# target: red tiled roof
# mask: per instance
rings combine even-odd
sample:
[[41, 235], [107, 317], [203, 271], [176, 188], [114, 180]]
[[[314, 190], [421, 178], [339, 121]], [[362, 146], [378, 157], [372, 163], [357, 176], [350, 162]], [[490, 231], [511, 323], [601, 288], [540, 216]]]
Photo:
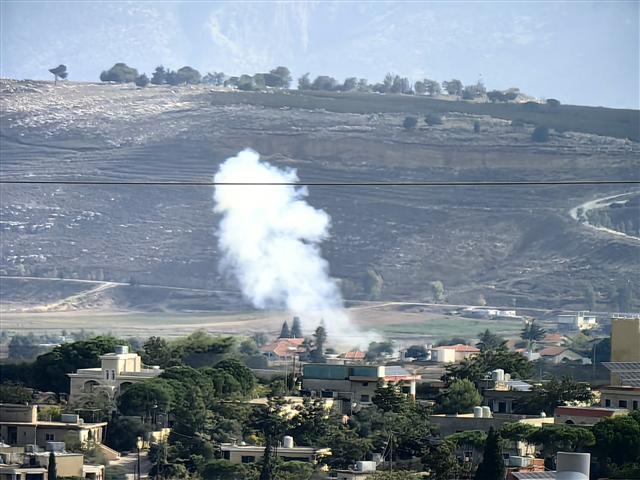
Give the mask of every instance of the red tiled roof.
[[555, 343], [564, 341], [565, 337], [561, 334], [557, 333], [546, 334], [542, 342]]
[[455, 344], [457, 345], [448, 346], [444, 348], [451, 348], [455, 350], [457, 352], [462, 352], [479, 353], [480, 351], [479, 349], [473, 346], [462, 344]]
[[599, 418], [604, 417], [608, 417], [612, 416], [616, 413], [615, 409], [602, 408], [594, 407], [577, 407], [559, 406], [554, 410], [554, 415], [566, 415], [588, 417], [595, 417]]
[[353, 350], [355, 351], [350, 351], [345, 353], [344, 355], [344, 359], [347, 360], [360, 360], [364, 359], [366, 355], [365, 352], [364, 352], [357, 350]]
[[[301, 346], [304, 341], [304, 338], [281, 338], [270, 344], [262, 346], [260, 350], [264, 353], [270, 353], [276, 355], [280, 357], [290, 356], [292, 353], [301, 352], [302, 350]], [[295, 348], [295, 351], [289, 348]]]
[[565, 347], [551, 346], [543, 349], [538, 352], [541, 356], [550, 356], [552, 357], [561, 354], [567, 350], [569, 350]]

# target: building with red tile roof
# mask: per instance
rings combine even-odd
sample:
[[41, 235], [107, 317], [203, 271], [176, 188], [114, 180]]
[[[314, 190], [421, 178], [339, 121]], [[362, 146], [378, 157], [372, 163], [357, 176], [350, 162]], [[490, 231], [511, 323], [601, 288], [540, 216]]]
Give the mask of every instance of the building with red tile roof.
[[304, 342], [304, 338], [278, 338], [275, 342], [262, 346], [261, 351], [271, 360], [290, 358], [294, 355], [304, 352], [302, 345]]

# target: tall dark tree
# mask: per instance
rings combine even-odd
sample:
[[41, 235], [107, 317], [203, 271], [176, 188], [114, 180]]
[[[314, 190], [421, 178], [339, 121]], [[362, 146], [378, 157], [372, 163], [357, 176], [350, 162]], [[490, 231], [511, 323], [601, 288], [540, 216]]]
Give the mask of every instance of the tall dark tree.
[[310, 80], [309, 77], [309, 73], [305, 73], [305, 74], [298, 78], [298, 90], [310, 90], [312, 85]]
[[452, 442], [444, 441], [429, 448], [428, 452], [422, 459], [423, 466], [430, 472], [431, 478], [435, 480], [448, 480], [456, 477], [459, 467], [456, 457], [456, 447]]
[[155, 85], [160, 85], [166, 83], [166, 73], [165, 68], [161, 65], [157, 67], [152, 75], [150, 82], [151, 83]]
[[173, 353], [171, 348], [164, 338], [156, 336], [152, 336], [144, 343], [143, 348], [144, 349], [141, 355], [143, 363], [147, 365], [154, 366], [156, 365], [165, 368], [177, 364], [178, 360], [173, 358]]
[[291, 332], [288, 324], [286, 320], [285, 319], [282, 326], [281, 331], [278, 338], [292, 338]]
[[492, 332], [488, 329], [480, 334], [479, 342], [475, 346], [482, 351], [502, 349], [505, 349], [506, 340], [502, 337]]
[[327, 333], [324, 326], [324, 322], [321, 323], [316, 329], [313, 335], [314, 338], [315, 348], [311, 353], [312, 359], [315, 361], [324, 361], [324, 355], [325, 345], [327, 337]]
[[300, 318], [296, 316], [293, 319], [293, 321], [291, 329], [291, 337], [294, 338], [303, 338], [303, 334], [301, 324]]
[[527, 342], [531, 348], [535, 342], [539, 342], [545, 337], [546, 331], [541, 327], [535, 323], [535, 320], [529, 321], [521, 331], [521, 338]]
[[474, 478], [476, 480], [495, 480], [505, 478], [506, 470], [501, 450], [501, 439], [497, 432], [491, 427], [488, 433], [483, 454], [483, 460], [479, 465]]
[[58, 84], [57, 83], [58, 78], [65, 79], [67, 78], [68, 74], [66, 65], [62, 64], [58, 65], [60, 66], [50, 69], [48, 71], [54, 75], [54, 83]]
[[49, 459], [47, 471], [48, 475], [48, 480], [57, 480], [57, 470], [56, 457], [53, 451], [51, 451], [49, 455]]
[[265, 442], [265, 446], [261, 472], [258, 480], [275, 480], [277, 467], [277, 459], [274, 453], [274, 449], [277, 445], [277, 441], [287, 429], [288, 423], [286, 417], [281, 414], [282, 405], [280, 400], [271, 398], [266, 405], [260, 407], [255, 410], [251, 419], [251, 423], [264, 438]]

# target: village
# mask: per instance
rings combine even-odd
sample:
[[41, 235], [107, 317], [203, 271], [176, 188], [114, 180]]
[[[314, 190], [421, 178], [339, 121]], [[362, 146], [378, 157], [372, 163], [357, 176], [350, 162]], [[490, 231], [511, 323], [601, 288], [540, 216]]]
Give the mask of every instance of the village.
[[[305, 462], [313, 476], [295, 476], [291, 478], [374, 479], [391, 469], [414, 472], [418, 463], [426, 478], [469, 478], [487, 456], [488, 437], [500, 435], [506, 479], [552, 479], [564, 469], [581, 465], [583, 478], [589, 478], [589, 471], [611, 461], [592, 449], [593, 429], [604, 422], [614, 422], [640, 410], [640, 315], [614, 314], [602, 325], [595, 315], [583, 312], [557, 317], [556, 331], [547, 332], [532, 320], [523, 320], [522, 338], [505, 340], [489, 331], [482, 332], [476, 344], [446, 342], [395, 349], [390, 342], [372, 342], [367, 352], [356, 349], [340, 352], [330, 346], [320, 325], [312, 338], [300, 335], [300, 318], [284, 323], [278, 339], [246, 338], [238, 350], [246, 354], [244, 362], [221, 359], [214, 368], [224, 369], [241, 384], [243, 375], [251, 376], [249, 388], [222, 386], [231, 380], [214, 375], [212, 385], [220, 402], [230, 402], [255, 411], [269, 411], [288, 422], [269, 448], [256, 436], [223, 435], [218, 441], [208, 436], [215, 447], [214, 464], [202, 478], [241, 478], [249, 473], [244, 468], [264, 464], [266, 454], [281, 462]], [[181, 436], [180, 413], [153, 387], [153, 382], [163, 378], [179, 379], [190, 364], [203, 370], [218, 342], [194, 350], [180, 368], [164, 357], [164, 365], [145, 365], [153, 351], [162, 358], [148, 341], [141, 352], [133, 352], [125, 344], [99, 355], [99, 365], [67, 372], [68, 392], [42, 392], [6, 382], [6, 369], [0, 409], [1, 479], [50, 479], [52, 461], [58, 476], [102, 480], [111, 467], [125, 471], [134, 478], [146, 478], [162, 467], [157, 451], [173, 444]], [[363, 456], [332, 461], [332, 445], [325, 440], [298, 442], [299, 436], [288, 431], [299, 416], [312, 414], [314, 405], [321, 413], [321, 420], [345, 426], [374, 410], [414, 416], [418, 407], [427, 432], [424, 446], [412, 452], [401, 439], [403, 434], [390, 429], [389, 438], [378, 448], [362, 449]], [[453, 449], [456, 477], [443, 476], [427, 457], [445, 446]], [[593, 335], [590, 357], [571, 347], [571, 337]], [[131, 438], [115, 440], [108, 432], [125, 419], [138, 427], [118, 433]], [[473, 315], [516, 317], [515, 310], [479, 309]], [[570, 367], [583, 372], [584, 381], [575, 381], [561, 372]], [[589, 372], [605, 367], [608, 378], [589, 381]], [[231, 474], [237, 476], [217, 476], [216, 468]], [[597, 354], [598, 346], [611, 352]], [[207, 437], [197, 425], [194, 432]], [[13, 396], [22, 402], [6, 403]]]

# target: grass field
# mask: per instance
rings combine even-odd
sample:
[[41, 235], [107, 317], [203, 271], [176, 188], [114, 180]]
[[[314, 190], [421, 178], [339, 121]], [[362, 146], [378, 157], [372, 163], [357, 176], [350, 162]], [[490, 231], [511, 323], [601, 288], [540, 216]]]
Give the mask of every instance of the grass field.
[[502, 320], [481, 320], [456, 317], [442, 317], [430, 319], [420, 323], [398, 324], [386, 325], [379, 329], [389, 336], [396, 334], [411, 334], [431, 336], [439, 338], [455, 337], [470, 338], [477, 338], [480, 332], [488, 329], [505, 337], [514, 336], [518, 335], [522, 327], [522, 321]]

